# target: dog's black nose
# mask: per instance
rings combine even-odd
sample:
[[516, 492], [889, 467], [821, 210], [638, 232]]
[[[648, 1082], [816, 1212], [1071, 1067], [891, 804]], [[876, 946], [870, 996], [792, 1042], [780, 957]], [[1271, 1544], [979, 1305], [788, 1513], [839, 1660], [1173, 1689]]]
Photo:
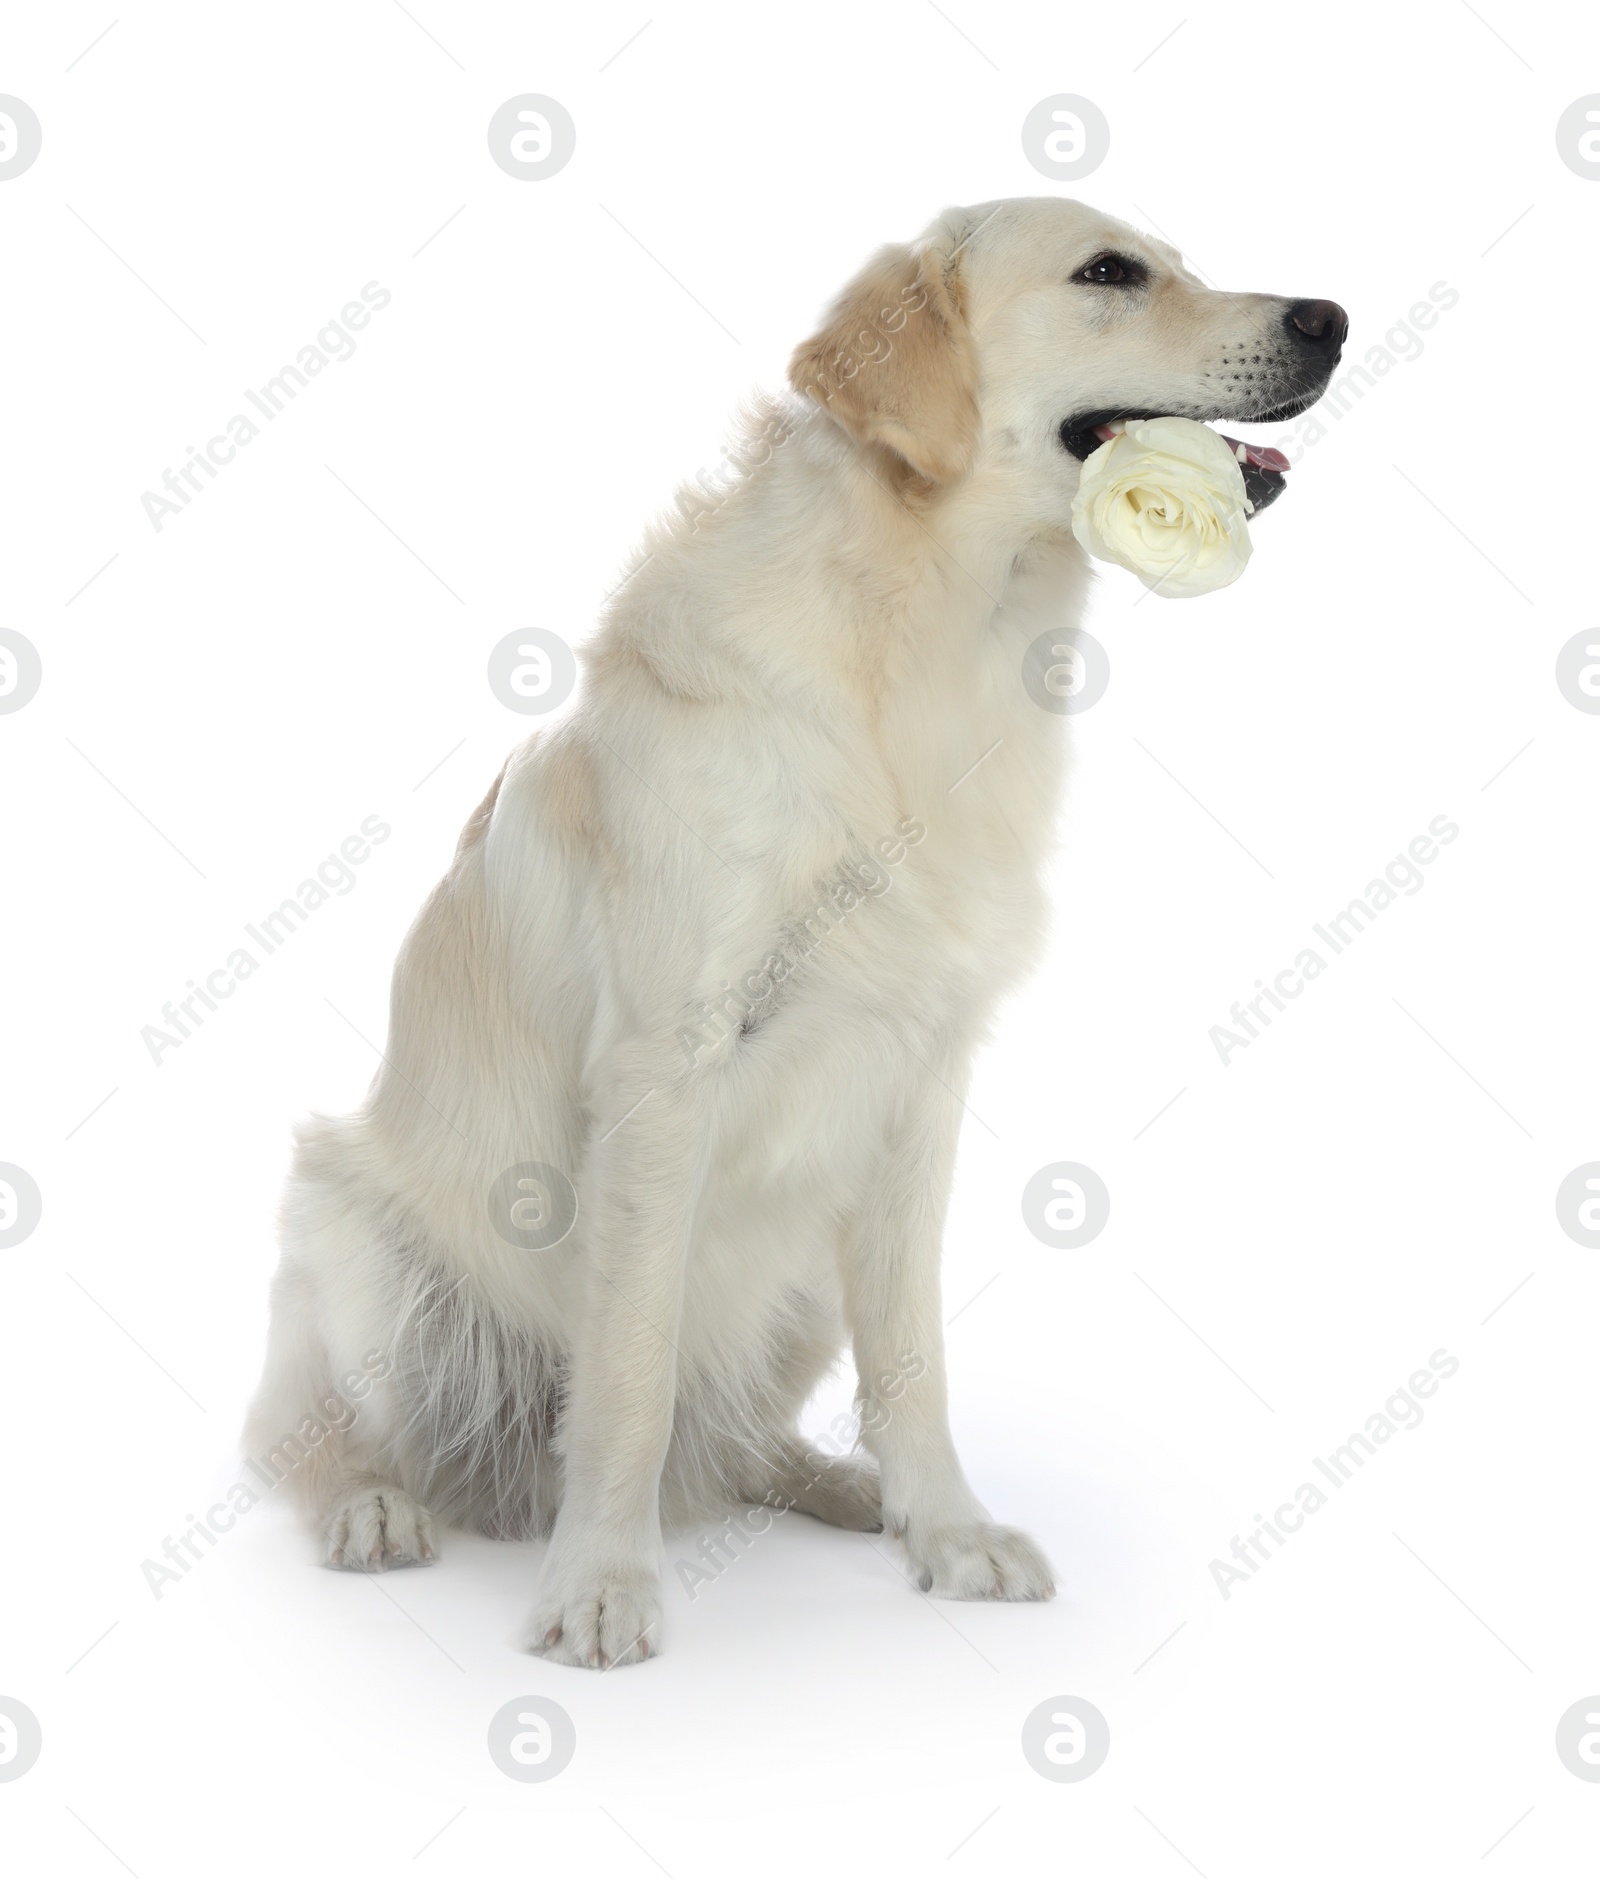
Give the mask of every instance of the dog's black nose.
[[1336, 354], [1341, 349], [1348, 331], [1348, 318], [1343, 308], [1329, 299], [1298, 300], [1288, 310], [1285, 321], [1301, 341]]

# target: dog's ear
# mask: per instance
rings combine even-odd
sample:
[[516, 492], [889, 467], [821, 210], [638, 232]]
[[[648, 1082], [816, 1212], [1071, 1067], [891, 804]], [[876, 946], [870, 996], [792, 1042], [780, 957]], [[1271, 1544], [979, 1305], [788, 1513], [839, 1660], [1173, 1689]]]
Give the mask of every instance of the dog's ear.
[[946, 243], [930, 242], [916, 248], [894, 245], [882, 250], [841, 293], [820, 331], [797, 348], [790, 361], [789, 380], [795, 390], [816, 400], [847, 432], [861, 442], [886, 446], [922, 477], [937, 484], [957, 481], [970, 465], [979, 430], [975, 353], [965, 311], [966, 295], [959, 254]]

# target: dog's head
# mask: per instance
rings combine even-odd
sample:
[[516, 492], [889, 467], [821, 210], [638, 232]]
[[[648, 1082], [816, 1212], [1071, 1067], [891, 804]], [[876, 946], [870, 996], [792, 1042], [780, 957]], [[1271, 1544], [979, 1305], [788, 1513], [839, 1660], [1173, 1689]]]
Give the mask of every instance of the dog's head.
[[[1301, 413], [1322, 394], [1338, 361], [1347, 326], [1345, 311], [1329, 300], [1215, 291], [1186, 269], [1176, 250], [1078, 202], [1018, 198], [945, 213], [915, 245], [884, 248], [840, 295], [821, 330], [796, 350], [789, 370], [793, 388], [817, 401], [859, 443], [885, 452], [925, 485], [953, 485], [971, 472], [980, 454], [1026, 472], [1046, 514], [1065, 516], [1077, 483], [1077, 467], [1102, 440], [1104, 426], [1121, 418], [1173, 415], [1204, 421], [1279, 422]], [[1275, 450], [1236, 445], [1250, 498], [1260, 507], [1280, 492], [1287, 463]]]

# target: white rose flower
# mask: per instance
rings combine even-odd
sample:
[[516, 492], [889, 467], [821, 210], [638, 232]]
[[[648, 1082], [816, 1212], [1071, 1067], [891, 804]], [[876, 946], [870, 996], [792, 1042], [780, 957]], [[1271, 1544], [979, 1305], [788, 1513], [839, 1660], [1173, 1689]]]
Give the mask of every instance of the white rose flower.
[[1239, 577], [1253, 549], [1245, 517], [1251, 512], [1241, 467], [1227, 441], [1198, 421], [1165, 416], [1129, 421], [1085, 459], [1072, 513], [1073, 535], [1091, 556], [1125, 567], [1161, 596], [1190, 597], [1228, 585]]

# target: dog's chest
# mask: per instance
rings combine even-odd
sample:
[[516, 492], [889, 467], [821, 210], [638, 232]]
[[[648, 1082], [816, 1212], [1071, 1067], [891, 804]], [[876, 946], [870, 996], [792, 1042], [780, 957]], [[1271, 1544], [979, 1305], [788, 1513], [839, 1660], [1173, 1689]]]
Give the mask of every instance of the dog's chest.
[[857, 827], [892, 829], [891, 842], [878, 845], [856, 944], [840, 961], [864, 976], [859, 989], [887, 1015], [910, 1015], [941, 1030], [967, 1031], [1034, 960], [1047, 913], [1039, 879], [1051, 837], [1060, 784], [1063, 721], [1037, 705], [1023, 683], [1022, 666], [1031, 631], [1027, 615], [997, 623], [972, 657], [927, 660], [881, 715], [872, 768], [884, 779], [876, 803], [858, 814]]

